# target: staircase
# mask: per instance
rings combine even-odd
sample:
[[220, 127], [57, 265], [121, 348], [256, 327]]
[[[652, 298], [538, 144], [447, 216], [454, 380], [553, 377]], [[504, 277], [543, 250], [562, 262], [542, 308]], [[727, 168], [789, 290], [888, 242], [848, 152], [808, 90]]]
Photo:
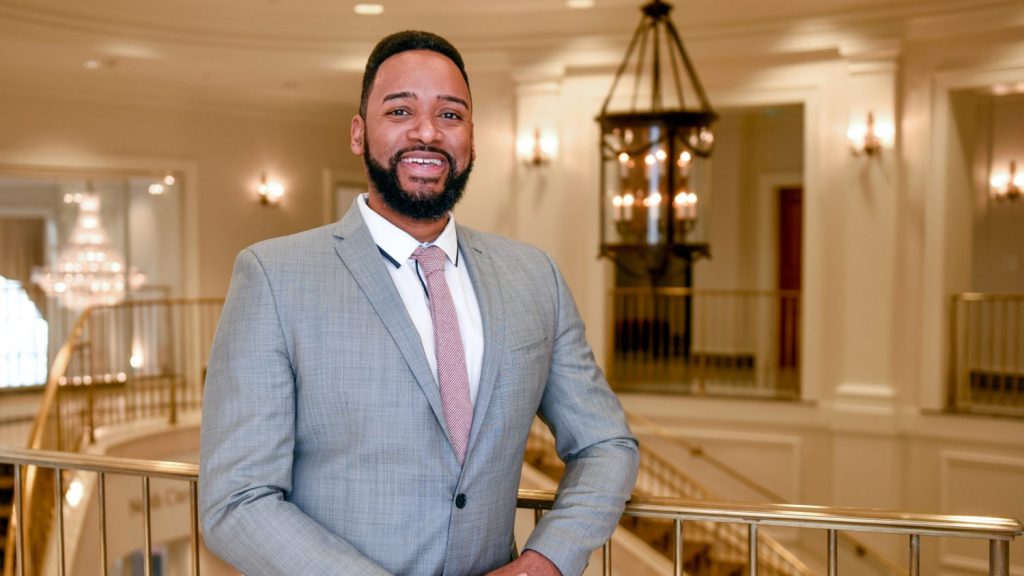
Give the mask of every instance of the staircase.
[[[683, 570], [690, 576], [743, 576], [748, 573], [747, 538], [746, 531], [737, 525], [695, 521], [685, 523]], [[712, 499], [710, 493], [658, 455], [641, 449], [640, 475], [633, 493], [646, 496], [664, 496], [697, 499]], [[559, 459], [555, 450], [554, 439], [545, 425], [537, 420], [531, 428], [524, 461], [556, 481], [560, 480], [564, 472], [564, 463]], [[762, 534], [758, 554], [759, 574], [771, 576], [810, 576], [811, 572], [804, 564], [770, 536]], [[671, 561], [674, 554], [673, 521], [664, 519], [630, 517], [621, 519], [620, 524]]]
[[3, 567], [6, 554], [14, 552], [6, 550], [8, 538], [8, 527], [10, 526], [13, 506], [14, 492], [14, 473], [13, 466], [9, 464], [0, 464], [0, 570]]

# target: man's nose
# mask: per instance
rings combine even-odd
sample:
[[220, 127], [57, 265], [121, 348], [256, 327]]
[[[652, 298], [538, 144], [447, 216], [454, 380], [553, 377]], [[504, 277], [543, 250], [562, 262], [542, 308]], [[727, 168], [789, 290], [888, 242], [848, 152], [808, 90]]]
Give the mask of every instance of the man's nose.
[[436, 126], [432, 117], [425, 116], [418, 119], [411, 128], [409, 134], [409, 138], [415, 141], [423, 143], [433, 143], [438, 141], [441, 137], [441, 132]]

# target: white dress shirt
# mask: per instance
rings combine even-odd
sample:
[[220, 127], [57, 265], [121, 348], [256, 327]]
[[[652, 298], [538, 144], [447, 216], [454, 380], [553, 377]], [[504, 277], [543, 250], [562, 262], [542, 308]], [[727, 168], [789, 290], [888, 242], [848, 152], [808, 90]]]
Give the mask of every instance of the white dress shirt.
[[368, 194], [361, 194], [358, 201], [358, 208], [378, 248], [386, 254], [381, 256], [405, 305], [407, 311], [419, 334], [421, 342], [436, 383], [437, 381], [437, 365], [432, 321], [426, 289], [426, 280], [412, 255], [416, 248], [433, 244], [439, 246], [446, 253], [445, 276], [455, 308], [463, 344], [470, 389], [470, 399], [474, 406], [478, 393], [484, 347], [482, 321], [479, 306], [467, 267], [459, 252], [454, 215], [450, 214], [448, 224], [438, 238], [432, 243], [422, 243], [372, 210], [367, 203]]

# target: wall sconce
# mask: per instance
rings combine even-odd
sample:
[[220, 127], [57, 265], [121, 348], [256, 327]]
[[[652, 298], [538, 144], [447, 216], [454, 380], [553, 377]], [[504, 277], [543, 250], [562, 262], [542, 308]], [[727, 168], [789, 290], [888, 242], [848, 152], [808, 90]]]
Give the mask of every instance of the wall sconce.
[[553, 133], [547, 132], [543, 132], [537, 127], [531, 136], [524, 135], [520, 136], [517, 142], [517, 152], [521, 161], [530, 166], [540, 166], [548, 164], [557, 154], [558, 142], [557, 138]]
[[258, 188], [258, 192], [260, 197], [260, 203], [264, 205], [276, 205], [284, 195], [285, 191], [283, 186], [280, 182], [268, 180], [265, 171], [261, 176], [260, 184]]
[[990, 179], [991, 192], [996, 200], [1004, 200], [1015, 201], [1019, 199], [1024, 191], [1024, 172], [1017, 173], [1016, 161], [1011, 160], [1009, 164], [1009, 171], [1002, 173], [994, 173]]
[[892, 145], [894, 136], [894, 128], [890, 123], [876, 123], [872, 112], [868, 112], [866, 123], [862, 124], [858, 123], [851, 124], [847, 132], [847, 136], [851, 151], [854, 156], [866, 155], [870, 157], [880, 153], [882, 149]]

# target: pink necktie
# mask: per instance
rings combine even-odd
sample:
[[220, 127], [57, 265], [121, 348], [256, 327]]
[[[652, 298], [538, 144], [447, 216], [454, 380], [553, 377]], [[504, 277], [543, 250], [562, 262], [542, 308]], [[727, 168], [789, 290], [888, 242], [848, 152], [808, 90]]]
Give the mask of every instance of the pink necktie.
[[412, 256], [422, 268], [425, 274], [434, 335], [437, 369], [442, 406], [448, 430], [460, 464], [464, 462], [472, 420], [472, 407], [469, 391], [469, 383], [464, 350], [455, 308], [445, 277], [446, 254], [439, 246], [417, 247]]

